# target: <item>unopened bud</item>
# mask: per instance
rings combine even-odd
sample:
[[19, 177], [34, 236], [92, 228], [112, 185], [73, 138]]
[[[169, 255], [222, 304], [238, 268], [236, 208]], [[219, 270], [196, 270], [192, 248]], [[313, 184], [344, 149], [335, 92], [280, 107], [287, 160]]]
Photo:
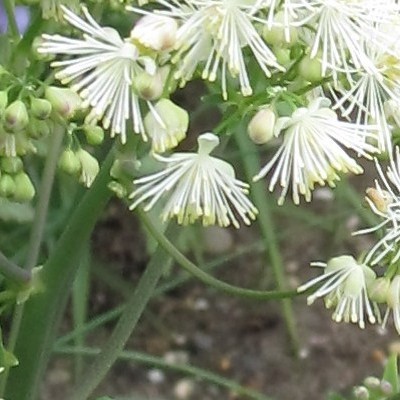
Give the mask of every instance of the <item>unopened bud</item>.
[[35, 189], [29, 177], [26, 173], [22, 172], [14, 176], [15, 187], [15, 191], [13, 197], [14, 200], [18, 202], [27, 202], [33, 199], [35, 193]]
[[168, 149], [176, 147], [180, 141], [185, 138], [189, 123], [189, 117], [187, 111], [176, 105], [168, 99], [161, 99], [156, 104], [145, 117], [144, 124], [146, 131], [152, 140], [152, 151], [163, 153]]
[[388, 396], [392, 395], [394, 391], [391, 383], [385, 380], [382, 380], [380, 384], [380, 390], [383, 395]]
[[391, 194], [387, 191], [379, 189], [373, 188], [372, 187], [366, 189], [366, 194], [369, 200], [371, 201], [378, 211], [383, 212], [383, 213], [387, 211], [387, 206], [393, 202], [393, 198]]
[[138, 74], [133, 82], [133, 86], [137, 94], [142, 98], [146, 100], [154, 100], [158, 99], [162, 95], [163, 89], [163, 82], [160, 73], [158, 73], [151, 75], [146, 72], [141, 72], [143, 73]]
[[0, 91], [0, 117], [3, 115], [8, 103], [8, 92], [4, 90], [2, 91]]
[[12, 196], [14, 194], [16, 187], [14, 180], [10, 175], [6, 174], [2, 174], [0, 178], [0, 197], [4, 197], [8, 198]]
[[368, 376], [370, 377], [365, 378], [363, 383], [368, 389], [373, 390], [377, 390], [380, 388], [380, 384], [381, 382], [379, 378], [372, 376]]
[[36, 118], [40, 120], [44, 120], [50, 117], [51, 111], [52, 111], [52, 107], [51, 103], [47, 100], [46, 99], [32, 98], [31, 101], [31, 106], [30, 110], [32, 115]]
[[97, 175], [100, 169], [99, 164], [96, 158], [94, 157], [88, 152], [82, 149], [79, 149], [76, 154], [76, 155], [80, 161], [81, 165], [81, 169], [80, 182], [84, 184], [86, 187], [90, 187]]
[[68, 119], [72, 117], [81, 104], [81, 100], [78, 94], [67, 88], [63, 88], [51, 86], [46, 88], [45, 93], [45, 98], [51, 103], [53, 110], [64, 118]]
[[58, 164], [59, 168], [66, 173], [72, 175], [76, 175], [80, 172], [81, 168], [81, 163], [79, 159], [75, 153], [70, 149], [65, 149], [62, 153], [59, 159]]
[[267, 107], [258, 111], [251, 120], [248, 126], [247, 132], [250, 138], [254, 143], [259, 144], [265, 144], [273, 138], [274, 134], [274, 130], [276, 119], [276, 115], [271, 107]]
[[176, 21], [172, 18], [164, 16], [152, 14], [148, 14], [141, 18], [135, 25], [131, 32], [130, 38], [136, 43], [147, 48], [157, 51], [163, 51], [172, 49], [175, 44], [178, 25]]
[[274, 16], [274, 26], [270, 27], [266, 25], [262, 32], [262, 36], [267, 43], [281, 47], [282, 46], [291, 46], [297, 41], [298, 37], [297, 29], [292, 26], [288, 26], [290, 21], [285, 21], [285, 16], [284, 12], [280, 11]]
[[5, 157], [1, 159], [1, 170], [9, 174], [15, 174], [23, 170], [23, 163], [20, 157]]
[[299, 72], [300, 76], [311, 83], [318, 82], [322, 79], [322, 65], [320, 60], [316, 57], [312, 58], [311, 59], [309, 55], [305, 55], [299, 64]]
[[30, 123], [28, 128], [28, 132], [29, 136], [35, 139], [41, 139], [39, 138], [47, 137], [50, 133], [50, 125], [48, 125], [52, 122], [49, 120], [44, 120], [32, 119]]
[[29, 117], [27, 109], [24, 103], [20, 100], [17, 100], [12, 103], [5, 109], [4, 116], [4, 128], [9, 132], [14, 132], [12, 133], [18, 132], [24, 129], [28, 125], [29, 121]]
[[368, 400], [370, 397], [369, 392], [367, 388], [363, 386], [359, 386], [354, 388], [354, 397], [358, 400]]
[[128, 192], [127, 190], [123, 185], [116, 181], [113, 181], [108, 184], [108, 188], [115, 193], [116, 196], [121, 199], [126, 198], [127, 194], [128, 196]]
[[379, 303], [385, 303], [387, 298], [388, 292], [389, 294], [390, 281], [389, 279], [384, 277], [380, 277], [371, 283], [371, 285], [368, 289], [368, 293], [370, 300]]
[[100, 127], [99, 126], [85, 125], [84, 130], [85, 135], [88, 143], [89, 144], [94, 146], [99, 145], [103, 142], [104, 138], [104, 130]]

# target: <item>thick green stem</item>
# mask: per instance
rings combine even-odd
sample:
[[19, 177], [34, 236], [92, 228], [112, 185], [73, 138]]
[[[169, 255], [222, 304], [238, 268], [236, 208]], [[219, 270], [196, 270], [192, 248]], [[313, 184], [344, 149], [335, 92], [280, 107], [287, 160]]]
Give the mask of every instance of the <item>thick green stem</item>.
[[5, 277], [10, 280], [17, 283], [24, 284], [28, 284], [31, 279], [31, 273], [20, 267], [7, 258], [4, 254], [0, 252], [0, 273]]
[[[271, 211], [266, 198], [265, 189], [259, 184], [255, 184], [251, 186], [251, 191], [254, 202], [260, 213], [258, 220], [259, 226], [263, 237], [265, 241], [265, 246], [268, 251], [269, 260], [271, 264], [277, 286], [280, 291], [286, 290], [288, 286], [286, 280], [284, 272], [283, 263], [276, 236], [274, 223]], [[257, 150], [244, 133], [246, 129], [241, 129], [236, 132], [235, 137], [242, 156], [243, 162], [248, 180], [251, 181], [253, 177], [261, 168]], [[298, 354], [299, 346], [295, 319], [290, 298], [282, 300], [282, 308], [287, 330], [290, 340], [293, 352], [296, 356]]]
[[4, 0], [3, 2], [5, 11], [6, 11], [8, 23], [8, 29], [11, 35], [14, 39], [19, 40], [20, 36], [15, 16], [15, 1], [13, 0]]
[[82, 381], [77, 383], [70, 398], [72, 400], [86, 400], [105, 376], [111, 367], [118, 358], [126, 343], [134, 329], [148, 302], [151, 298], [155, 288], [163, 272], [163, 267], [166, 261], [166, 255], [164, 250], [159, 246], [155, 252], [134, 291], [131, 296], [127, 301], [123, 312], [110, 338], [102, 350], [96, 357], [92, 365], [88, 367], [87, 372]]
[[42, 270], [41, 277], [45, 290], [31, 298], [27, 303], [22, 317], [15, 349], [15, 354], [19, 360], [19, 366], [11, 370], [9, 380], [7, 384], [5, 398], [23, 400], [35, 399], [38, 384], [41, 380], [44, 369], [49, 358], [56, 330], [68, 297], [72, 283], [77, 271], [82, 253], [89, 239], [94, 226], [110, 197], [111, 193], [107, 187], [110, 178], [109, 173], [114, 157], [111, 151], [103, 164], [100, 172], [89, 191], [87, 191], [77, 206], [68, 222], [62, 235], [58, 241], [56, 246]]

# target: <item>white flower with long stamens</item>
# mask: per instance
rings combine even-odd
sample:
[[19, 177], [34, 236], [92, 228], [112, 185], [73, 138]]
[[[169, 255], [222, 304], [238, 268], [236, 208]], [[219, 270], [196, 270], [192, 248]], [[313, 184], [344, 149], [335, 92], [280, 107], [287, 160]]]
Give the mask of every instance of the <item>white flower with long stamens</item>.
[[375, 272], [365, 264], [359, 264], [352, 256], [345, 255], [333, 258], [327, 263], [313, 263], [312, 265], [324, 267], [324, 273], [301, 286], [296, 291], [303, 292], [315, 286], [321, 285], [316, 291], [307, 297], [307, 302], [310, 306], [317, 298], [324, 298], [327, 309], [334, 307], [335, 309], [332, 318], [337, 322], [347, 322], [358, 323], [361, 329], [365, 327], [365, 314], [370, 323], [375, 323], [377, 319], [376, 312], [376, 306], [369, 300], [368, 293], [368, 288], [376, 278]]
[[357, 125], [338, 120], [336, 113], [329, 108], [330, 102], [327, 98], [318, 98], [309, 103], [307, 108], [303, 107], [296, 110], [291, 117], [283, 117], [278, 120], [275, 126], [275, 136], [283, 136], [283, 142], [273, 157], [260, 171], [254, 178], [256, 182], [273, 170], [269, 185], [269, 190], [273, 191], [278, 182], [282, 190], [278, 203], [282, 204], [291, 185], [294, 204], [300, 203], [300, 195], [304, 196], [307, 202], [311, 200], [311, 193], [316, 183], [323, 185], [327, 182], [330, 186], [335, 187], [335, 181], [340, 179], [336, 172], [361, 174], [363, 170], [351, 156], [344, 149], [352, 150], [365, 157], [370, 158], [369, 154], [378, 151], [375, 147], [366, 143], [366, 139], [373, 135], [374, 127], [368, 127], [360, 133], [360, 129]]
[[220, 143], [217, 136], [211, 133], [205, 133], [198, 137], [198, 153], [176, 153], [167, 158], [154, 154], [155, 158], [166, 165], [165, 169], [157, 173], [133, 181], [137, 187], [130, 196], [133, 202], [130, 208], [132, 210], [142, 203], [147, 203], [144, 210], [149, 211], [163, 196], [167, 199], [161, 217], [165, 221], [176, 217], [179, 224], [191, 224], [200, 218], [205, 226], [217, 224], [223, 227], [233, 224], [238, 229], [239, 223], [236, 216], [241, 218], [247, 226], [256, 218], [257, 210], [246, 195], [249, 185], [235, 178], [234, 168], [228, 163], [220, 159], [210, 156], [211, 151]]
[[361, 67], [369, 70], [373, 67], [364, 45], [365, 41], [372, 42], [381, 48], [386, 48], [391, 36], [377, 29], [377, 25], [391, 22], [394, 14], [399, 12], [399, 7], [394, 1], [380, 0], [313, 0], [302, 6], [304, 10], [303, 22], [315, 27], [315, 34], [311, 36], [311, 58], [318, 57], [322, 60], [322, 75], [333, 73], [335, 77], [338, 71], [350, 72]]
[[335, 88], [341, 95], [334, 106], [335, 109], [340, 109], [343, 117], [349, 117], [354, 114], [356, 122], [361, 125], [366, 125], [370, 123], [376, 124], [379, 128], [376, 132], [376, 141], [381, 151], [392, 151], [392, 141], [391, 126], [389, 125], [385, 111], [385, 104], [389, 102], [392, 109], [400, 106], [400, 59], [380, 50], [375, 45], [369, 45], [367, 53], [371, 62], [372, 67], [368, 69], [360, 69], [350, 76], [349, 75], [351, 88]]
[[[192, 78], [199, 64], [203, 64], [202, 77], [210, 81], [215, 81], [220, 73], [223, 97], [227, 98], [227, 74], [238, 78], [242, 94], [246, 96], [253, 94], [245, 58], [243, 52], [246, 47], [250, 49], [259, 66], [268, 78], [271, 74], [271, 68], [283, 70], [273, 53], [261, 37], [254, 26], [254, 21], [258, 20], [256, 14], [260, 9], [265, 7], [264, 0], [188, 0], [180, 2], [176, 1], [156, 0], [166, 8], [155, 12], [176, 18], [182, 22], [178, 30], [175, 47], [177, 51], [171, 60], [178, 66], [174, 77], [181, 81], [182, 86]], [[127, 8], [138, 13], [143, 11], [132, 7]]]
[[126, 139], [126, 121], [131, 117], [133, 121], [133, 128], [136, 133], [140, 133], [145, 137], [141, 113], [138, 98], [132, 90], [132, 81], [136, 75], [145, 71], [151, 74], [155, 73], [156, 66], [152, 59], [140, 56], [137, 48], [127, 40], [122, 39], [116, 30], [108, 27], [100, 27], [91, 16], [86, 8], [81, 7], [86, 21], [66, 8], [62, 7], [65, 20], [75, 27], [83, 32], [83, 39], [76, 39], [58, 35], [43, 35], [43, 42], [37, 50], [42, 54], [59, 54], [73, 56], [69, 60], [52, 62], [52, 66], [60, 69], [55, 76], [64, 84], [71, 84], [71, 88], [78, 93], [92, 109], [87, 118], [87, 123], [94, 123], [101, 119], [105, 129], [111, 128], [111, 136], [120, 135], [123, 143]]
[[382, 221], [375, 226], [355, 232], [355, 235], [372, 233], [384, 229], [384, 235], [372, 248], [368, 253], [365, 260], [372, 265], [377, 264], [385, 258], [390, 256], [390, 263], [397, 263], [400, 259], [400, 150], [396, 146], [396, 158], [392, 158], [385, 174], [376, 159], [376, 167], [378, 171], [382, 185], [376, 180], [376, 189], [368, 189], [366, 199], [371, 209]]

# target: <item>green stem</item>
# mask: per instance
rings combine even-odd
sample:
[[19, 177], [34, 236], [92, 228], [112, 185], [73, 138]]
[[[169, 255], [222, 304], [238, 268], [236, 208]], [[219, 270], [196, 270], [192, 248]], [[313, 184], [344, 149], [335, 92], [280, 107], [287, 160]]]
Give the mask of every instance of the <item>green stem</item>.
[[[267, 200], [265, 190], [261, 184], [251, 184], [251, 191], [254, 202], [260, 213], [258, 221], [269, 257], [277, 286], [280, 291], [286, 290], [287, 284], [284, 272], [283, 263], [276, 236], [274, 223], [271, 210]], [[244, 166], [248, 180], [251, 181], [253, 177], [261, 168], [257, 150], [244, 133], [244, 128], [236, 131], [235, 137], [240, 150]], [[297, 356], [299, 349], [298, 338], [295, 319], [290, 298], [282, 300], [282, 308], [287, 330], [290, 340], [293, 353]]]
[[299, 294], [295, 291], [261, 291], [241, 288], [228, 284], [213, 277], [198, 267], [188, 259], [169, 241], [163, 233], [158, 230], [156, 226], [142, 209], [138, 208], [138, 213], [142, 222], [161, 247], [182, 267], [191, 274], [207, 285], [231, 295], [252, 299], [263, 300], [274, 300], [297, 296]]
[[86, 400], [105, 376], [111, 367], [117, 359], [125, 344], [131, 335], [145, 308], [152, 296], [155, 288], [162, 275], [166, 257], [165, 251], [159, 246], [148, 264], [135, 289], [131, 296], [127, 301], [123, 312], [111, 336], [100, 353], [96, 357], [92, 365], [88, 367], [87, 372], [82, 381], [77, 383], [70, 398], [72, 400]]
[[15, 353], [20, 363], [18, 367], [11, 370], [9, 380], [7, 384], [5, 398], [23, 400], [28, 400], [36, 398], [37, 387], [41, 380], [43, 372], [49, 357], [55, 334], [56, 328], [59, 322], [69, 294], [72, 283], [77, 271], [83, 250], [86, 246], [93, 228], [111, 195], [107, 186], [110, 180], [109, 172], [114, 158], [112, 150], [103, 163], [100, 171], [91, 188], [84, 195], [82, 199], [76, 207], [53, 251], [40, 274], [45, 291], [32, 297], [26, 304], [19, 330], [15, 349]]
[[29, 283], [32, 277], [30, 271], [27, 271], [17, 265], [10, 260], [0, 251], [0, 270], [1, 274], [5, 276], [6, 278], [15, 282], [16, 283], [25, 284]]
[[[215, 384], [228, 389], [235, 394], [255, 400], [269, 400], [271, 399], [251, 389], [241, 386], [237, 382], [220, 376], [203, 369], [189, 365], [175, 364], [170, 363], [159, 357], [152, 356], [144, 353], [131, 351], [121, 351], [116, 357], [121, 360], [131, 361], [148, 365], [152, 367], [179, 372], [193, 377], [197, 379], [201, 379]], [[57, 354], [79, 354], [87, 356], [96, 356], [100, 353], [100, 349], [83, 347], [80, 348], [64, 346], [54, 348]]]
[[[54, 181], [55, 174], [60, 150], [64, 133], [64, 129], [56, 123], [49, 146], [40, 187], [39, 186], [38, 197], [33, 224], [31, 232], [25, 264], [26, 273], [29, 273], [36, 265], [38, 261], [41, 246], [47, 217], [49, 203]], [[17, 304], [15, 307], [7, 347], [7, 351], [13, 352], [19, 332], [24, 310], [25, 304]], [[4, 394], [9, 372], [9, 367], [7, 367], [1, 376], [0, 385], [0, 397]]]
[[3, 2], [5, 11], [6, 11], [8, 23], [8, 29], [11, 35], [15, 40], [19, 40], [20, 36], [15, 16], [15, 1], [13, 0], [4, 0]]

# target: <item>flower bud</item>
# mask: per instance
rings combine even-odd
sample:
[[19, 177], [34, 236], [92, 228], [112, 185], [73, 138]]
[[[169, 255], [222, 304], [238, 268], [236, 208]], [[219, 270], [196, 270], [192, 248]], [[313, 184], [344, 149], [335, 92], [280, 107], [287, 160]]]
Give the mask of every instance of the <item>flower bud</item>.
[[94, 146], [99, 145], [103, 142], [104, 138], [104, 130], [99, 126], [85, 125], [84, 128], [84, 133], [86, 137], [87, 143]]
[[378, 278], [374, 281], [372, 283], [368, 289], [368, 293], [370, 300], [379, 303], [385, 303], [387, 298], [388, 292], [389, 294], [390, 281], [389, 279], [384, 277], [379, 277], [381, 278]]
[[136, 43], [152, 50], [159, 51], [171, 50], [175, 44], [178, 25], [176, 21], [172, 18], [154, 14], [149, 14], [139, 19], [132, 30], [130, 37]]
[[20, 172], [20, 173], [14, 176], [15, 188], [13, 199], [18, 202], [27, 202], [33, 199], [35, 193], [35, 189], [28, 175], [24, 172]]
[[53, 121], [47, 120], [41, 120], [35, 119], [33, 118], [30, 123], [28, 129], [28, 133], [31, 138], [35, 139], [39, 139], [45, 137], [46, 137], [50, 134], [51, 128], [50, 123]]
[[281, 47], [282, 46], [290, 46], [297, 42], [298, 34], [296, 28], [292, 26], [284, 26], [289, 24], [285, 21], [285, 17], [284, 12], [280, 11], [275, 14], [274, 21], [274, 26], [270, 27], [265, 25], [262, 32], [262, 36], [267, 43]]
[[65, 149], [62, 153], [59, 159], [58, 164], [59, 168], [66, 173], [72, 175], [76, 175], [80, 172], [81, 168], [81, 162], [75, 153], [70, 149]]
[[381, 382], [379, 378], [372, 376], [370, 376], [365, 378], [363, 384], [364, 382], [365, 387], [366, 387], [371, 390], [377, 390], [380, 388], [380, 384]]
[[1, 170], [9, 174], [15, 174], [22, 171], [23, 169], [23, 163], [20, 157], [5, 157], [1, 159]]
[[45, 97], [51, 104], [54, 111], [59, 114], [62, 118], [68, 119], [72, 117], [81, 104], [81, 100], [78, 94], [67, 88], [63, 88], [51, 86], [46, 88], [45, 93]]
[[152, 149], [153, 151], [162, 153], [169, 149], [177, 146], [179, 142], [185, 138], [189, 122], [189, 117], [187, 111], [176, 105], [168, 99], [160, 99], [145, 117], [144, 124], [146, 131], [152, 140]]
[[299, 64], [299, 72], [300, 76], [311, 83], [318, 82], [322, 79], [322, 65], [320, 60], [316, 57], [312, 58], [311, 59], [309, 55], [305, 55]]
[[7, 106], [8, 102], [8, 92], [4, 90], [2, 91], [0, 91], [0, 117], [2, 116]]
[[394, 392], [393, 387], [391, 383], [385, 380], [382, 380], [380, 384], [380, 389], [381, 393], [385, 396], [389, 396], [393, 394]]
[[146, 72], [141, 72], [143, 73], [138, 74], [135, 79], [133, 83], [133, 87], [138, 95], [145, 100], [155, 100], [161, 97], [163, 90], [163, 82], [160, 73], [158, 73], [151, 75]]
[[50, 117], [51, 111], [52, 111], [52, 107], [51, 103], [47, 100], [46, 99], [32, 98], [31, 101], [31, 106], [30, 110], [32, 115], [36, 118], [40, 120], [44, 120]]
[[261, 109], [254, 115], [249, 124], [247, 131], [250, 138], [254, 143], [259, 144], [265, 144], [273, 138], [274, 134], [274, 130], [276, 119], [276, 115], [272, 108], [273, 107], [266, 107]]
[[121, 199], [126, 198], [127, 194], [128, 196], [128, 191], [123, 185], [116, 181], [112, 181], [108, 184], [108, 188], [113, 192], [114, 192], [117, 197]]
[[367, 388], [363, 386], [359, 386], [354, 388], [354, 395], [355, 399], [360, 400], [368, 400], [370, 397], [369, 392]]
[[88, 152], [80, 148], [76, 153], [76, 155], [80, 161], [82, 169], [81, 168], [80, 182], [84, 184], [86, 187], [90, 187], [97, 175], [99, 171], [99, 164], [96, 158], [94, 157]]
[[12, 103], [5, 109], [4, 116], [4, 128], [9, 132], [14, 132], [12, 133], [18, 132], [24, 129], [28, 125], [29, 121], [29, 116], [25, 104], [21, 100], [17, 100]]
[[13, 179], [10, 175], [6, 174], [2, 174], [0, 178], [0, 197], [4, 197], [8, 198], [12, 196], [14, 194], [16, 187], [15, 183]]

